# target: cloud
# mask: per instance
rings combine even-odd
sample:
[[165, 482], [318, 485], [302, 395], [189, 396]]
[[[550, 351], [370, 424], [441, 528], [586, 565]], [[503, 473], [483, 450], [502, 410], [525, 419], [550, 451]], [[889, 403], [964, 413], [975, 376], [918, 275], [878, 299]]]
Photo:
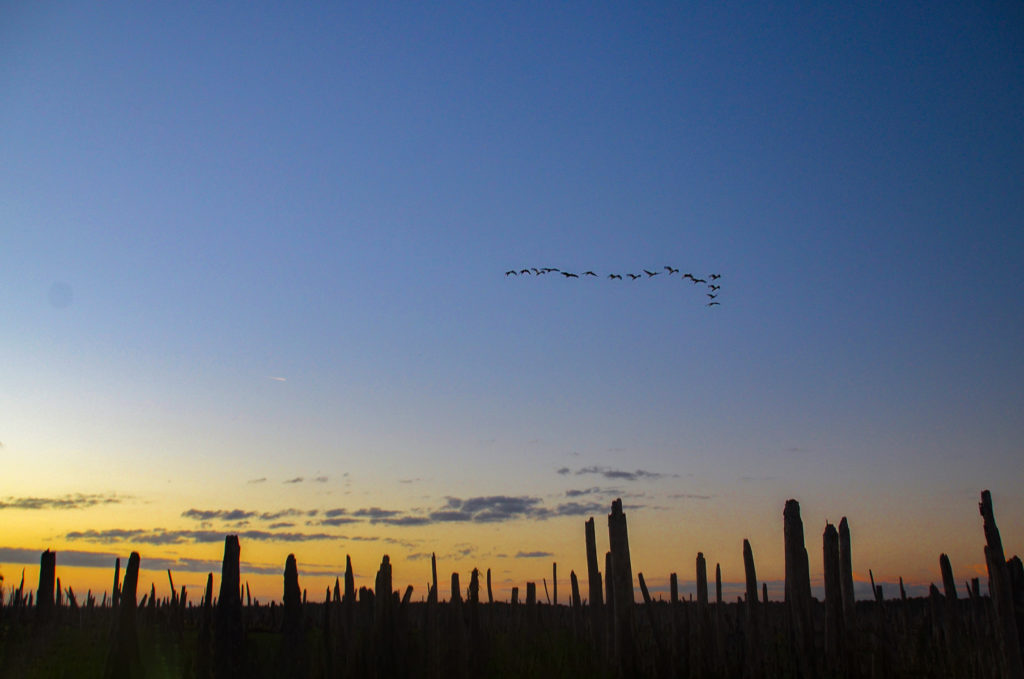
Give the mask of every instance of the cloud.
[[288, 528], [296, 526], [293, 522], [277, 522], [269, 525], [268, 527], [269, 529]]
[[249, 484], [257, 484], [264, 483], [268, 480], [267, 479], [266, 477], [259, 477], [261, 478], [252, 479], [247, 481], [246, 483]]
[[678, 477], [678, 474], [667, 474], [648, 471], [640, 469], [633, 471], [616, 470], [606, 467], [595, 465], [579, 469], [575, 473], [576, 475], [593, 474], [600, 475], [608, 479], [618, 479], [632, 481], [644, 479], [652, 480], [667, 477]]
[[451, 497], [447, 498], [447, 506], [442, 512], [455, 512], [459, 515], [469, 516], [468, 520], [475, 522], [498, 522], [518, 518], [525, 518], [539, 513], [541, 500], [535, 497], [523, 496], [508, 496], [501, 495], [476, 497], [463, 500]]
[[294, 477], [294, 478], [283, 481], [283, 483], [287, 484], [291, 484], [300, 483], [304, 481], [304, 477], [299, 476], [301, 477]]
[[379, 521], [379, 523], [396, 526], [417, 526], [426, 525], [432, 522], [431, 518], [418, 516], [404, 516], [398, 517], [390, 518]]
[[216, 509], [201, 509], [191, 508], [182, 513], [182, 517], [204, 522], [218, 521], [231, 522], [241, 522], [248, 519], [258, 519], [262, 521], [273, 521], [286, 518], [309, 516], [315, 516], [319, 510], [302, 510], [294, 508], [290, 508], [273, 511], [261, 512], [252, 510], [234, 509], [230, 510]]
[[401, 513], [396, 510], [387, 510], [376, 507], [371, 507], [369, 508], [362, 508], [354, 511], [351, 515], [358, 517], [363, 517], [369, 519], [372, 524], [382, 519], [391, 518]]
[[325, 475], [321, 475], [314, 478], [313, 481], [319, 483], [324, 483], [328, 482], [329, 478]]
[[134, 499], [130, 496], [119, 496], [115, 494], [69, 494], [64, 496], [54, 497], [8, 497], [0, 500], [0, 510], [5, 509], [39, 510], [50, 509], [78, 509], [100, 505], [119, 504], [129, 499]]
[[535, 551], [527, 552], [519, 551], [515, 556], [515, 558], [536, 558], [549, 557], [553, 556], [553, 552], [541, 551]]
[[267, 377], [271, 380], [282, 382], [286, 382], [287, 378], [279, 376], [269, 376]]
[[714, 496], [708, 495], [704, 495], [688, 493], [679, 493], [668, 496], [673, 499], [682, 499], [705, 500], [709, 500]]
[[570, 468], [566, 467], [562, 467], [557, 470], [558, 474], [562, 475], [566, 475], [570, 473], [571, 472]]
[[[324, 514], [329, 517], [336, 515], [341, 519], [338, 523], [345, 523], [360, 519], [373, 524], [408, 527], [447, 523], [471, 522], [476, 523], [495, 523], [523, 519], [543, 520], [563, 516], [578, 516], [603, 512], [608, 509], [604, 503], [591, 503], [567, 502], [551, 507], [544, 506], [540, 498], [529, 496], [516, 496], [497, 495], [466, 498], [446, 497], [443, 505], [423, 513], [415, 512], [408, 513], [376, 507], [364, 508], [349, 512], [342, 509], [329, 510]], [[317, 525], [338, 525], [328, 520], [320, 520]]]
[[345, 516], [341, 516], [337, 517], [326, 518], [315, 521], [308, 521], [306, 525], [319, 525], [335, 527], [341, 525], [359, 522], [359, 519]]
[[583, 504], [576, 502], [569, 502], [558, 505], [552, 512], [555, 516], [581, 516], [604, 512], [608, 511], [608, 506], [602, 503], [589, 503]]
[[257, 512], [238, 509], [228, 510], [201, 510], [192, 508], [182, 513], [181, 517], [207, 522], [215, 519], [226, 521], [239, 521], [257, 516]]
[[620, 489], [612, 488], [591, 487], [586, 489], [571, 489], [566, 491], [566, 497], [578, 497], [586, 495], [604, 494], [607, 495], [616, 495], [621, 493]]
[[[102, 543], [113, 542], [122, 542], [161, 545], [191, 543], [211, 543], [222, 542], [227, 534], [221, 531], [203, 530], [168, 530], [161, 528], [153, 529], [119, 529], [72, 531], [66, 534], [67, 539]], [[253, 530], [236, 532], [240, 540], [297, 542], [335, 539], [339, 536], [322, 533], [302, 533]]]
[[259, 515], [260, 520], [271, 521], [283, 518], [294, 517], [299, 517], [308, 515], [312, 516], [316, 514], [318, 510], [303, 510], [291, 508], [269, 512], [264, 512]]

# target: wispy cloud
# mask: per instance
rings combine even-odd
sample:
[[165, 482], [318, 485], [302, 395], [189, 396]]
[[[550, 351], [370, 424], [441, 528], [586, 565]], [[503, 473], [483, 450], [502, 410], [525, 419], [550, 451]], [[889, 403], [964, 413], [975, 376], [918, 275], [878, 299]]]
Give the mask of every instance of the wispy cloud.
[[262, 521], [274, 521], [279, 519], [309, 516], [315, 516], [319, 510], [305, 510], [290, 508], [273, 511], [260, 512], [252, 510], [234, 509], [227, 510], [223, 509], [202, 509], [190, 508], [182, 513], [182, 517], [204, 522], [220, 521], [229, 522], [240, 522], [250, 519], [258, 519]]
[[[117, 529], [73, 531], [66, 534], [67, 539], [102, 543], [121, 542], [160, 545], [192, 543], [213, 543], [223, 541], [226, 535], [223, 531], [203, 530], [168, 530], [161, 528], [153, 529]], [[236, 532], [240, 540], [297, 542], [335, 539], [339, 536], [322, 533], [303, 533], [256, 530]]]
[[304, 481], [304, 477], [299, 476], [301, 477], [294, 477], [294, 478], [283, 481], [283, 483], [287, 484], [291, 484], [300, 483]]
[[431, 518], [420, 516], [402, 516], [385, 519], [378, 522], [381, 523], [394, 526], [404, 526], [409, 527], [426, 525], [434, 522]]
[[557, 470], [557, 474], [563, 475], [567, 475], [571, 473], [571, 469], [568, 467], [562, 467]]
[[401, 513], [397, 510], [387, 510], [376, 507], [372, 507], [368, 508], [362, 508], [352, 512], [352, 516], [366, 518], [372, 523], [385, 519], [393, 517]]
[[247, 481], [246, 483], [249, 484], [257, 484], [264, 483], [268, 480], [267, 479], [266, 477], [259, 477], [261, 478], [252, 479]]
[[133, 498], [129, 496], [110, 494], [71, 494], [57, 497], [8, 497], [0, 500], [0, 509], [44, 510], [49, 509], [78, 509], [100, 505], [119, 504]]
[[673, 499], [682, 499], [705, 500], [710, 500], [713, 496], [709, 495], [705, 495], [689, 493], [679, 493], [668, 496]]
[[180, 515], [183, 517], [206, 522], [214, 520], [233, 521], [237, 521], [250, 518], [257, 516], [257, 512], [238, 509], [228, 510], [201, 510], [192, 508], [185, 511]]
[[280, 376], [268, 376], [269, 379], [274, 381], [285, 382], [287, 381], [287, 378]]
[[360, 519], [347, 516], [337, 516], [320, 519], [315, 521], [307, 521], [306, 525], [316, 525], [336, 527], [342, 525], [360, 522]]
[[553, 516], [583, 516], [605, 512], [609, 509], [608, 505], [601, 503], [588, 503], [568, 502], [559, 505], [549, 512]]
[[621, 495], [621, 489], [612, 488], [590, 487], [592, 488], [580, 489], [570, 489], [565, 492], [567, 497], [578, 497], [588, 495]]
[[668, 477], [678, 477], [678, 474], [667, 474], [639, 469], [634, 471], [619, 470], [595, 465], [578, 469], [574, 474], [581, 475], [591, 474], [600, 475], [608, 479], [633, 481], [638, 480], [653, 480]]
[[528, 552], [520, 551], [515, 555], [515, 558], [533, 558], [552, 557], [554, 553], [545, 551], [532, 551]]

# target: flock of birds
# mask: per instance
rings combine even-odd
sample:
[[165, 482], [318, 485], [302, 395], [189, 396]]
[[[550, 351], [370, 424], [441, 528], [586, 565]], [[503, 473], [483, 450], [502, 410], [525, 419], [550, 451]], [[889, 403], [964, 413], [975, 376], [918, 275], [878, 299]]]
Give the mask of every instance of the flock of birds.
[[[706, 278], [696, 276], [691, 273], [682, 273], [679, 279], [683, 281], [689, 281], [694, 285], [705, 285], [709, 291], [705, 293], [709, 300], [705, 306], [710, 307], [721, 305], [717, 299], [721, 285], [717, 282], [721, 279], [721, 275], [716, 273], [709, 274]], [[596, 272], [588, 270], [580, 273], [565, 271], [551, 267], [538, 268], [533, 267], [516, 270], [512, 269], [505, 272], [505, 277], [528, 275], [537, 277], [549, 274], [557, 274], [567, 279], [585, 277], [600, 277]], [[624, 275], [616, 273], [607, 274], [607, 280], [621, 280], [627, 278], [633, 281], [644, 278], [652, 278], [664, 273], [668, 277], [679, 274], [680, 269], [665, 265], [662, 270], [653, 270], [641, 269], [642, 273], [628, 273]]]

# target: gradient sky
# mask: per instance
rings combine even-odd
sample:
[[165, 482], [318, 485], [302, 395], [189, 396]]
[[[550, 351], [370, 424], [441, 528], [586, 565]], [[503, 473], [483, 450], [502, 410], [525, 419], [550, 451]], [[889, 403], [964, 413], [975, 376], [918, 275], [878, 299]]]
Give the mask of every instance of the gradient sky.
[[[742, 539], [750, 537], [762, 580], [782, 579], [782, 508], [787, 497], [801, 500], [813, 577], [821, 577], [820, 530], [845, 515], [851, 523], [857, 575], [922, 584], [938, 579], [938, 554], [948, 552], [960, 582], [984, 568], [978, 492], [991, 488], [1008, 555], [1024, 543], [1024, 115], [1024, 9], [1019, 2], [802, 4], [698, 3], [519, 3], [505, 7], [426, 3], [63, 3], [0, 3], [0, 570], [8, 584], [47, 547], [55, 548], [68, 585], [106, 587], [113, 557], [138, 549], [158, 586], [168, 564], [193, 586], [218, 566], [225, 532], [241, 534], [243, 566], [265, 597], [279, 597], [284, 558], [293, 551], [312, 592], [342, 571], [346, 553], [367, 585], [384, 552], [395, 562], [395, 581], [423, 589], [433, 551], [443, 572], [492, 568], [499, 588], [561, 574], [586, 572], [582, 521], [597, 516], [599, 551], [606, 550], [605, 516], [614, 497], [625, 500], [635, 569], [660, 588], [672, 570], [690, 582], [697, 550], [731, 582], [742, 580]], [[707, 308], [704, 288], [671, 276], [611, 282], [605, 275], [665, 267], [721, 276], [720, 306]], [[504, 276], [526, 266], [596, 271], [600, 278]]]

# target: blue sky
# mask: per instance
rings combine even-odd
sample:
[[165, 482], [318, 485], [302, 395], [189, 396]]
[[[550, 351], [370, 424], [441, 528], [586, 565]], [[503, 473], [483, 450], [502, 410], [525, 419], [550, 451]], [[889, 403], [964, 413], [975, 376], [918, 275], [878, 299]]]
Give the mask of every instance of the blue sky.
[[[680, 520], [673, 493], [711, 495], [702, 519], [741, 543], [742, 517], [798, 496], [816, 511], [805, 523], [846, 514], [883, 527], [879, 506], [908, 516], [907, 534], [929, 532], [928, 517], [943, 510], [974, 531], [974, 502], [984, 486], [1007, 507], [1005, 532], [1024, 539], [1020, 516], [1024, 237], [1024, 10], [1015, 3], [748, 6], [740, 3], [522, 4], [516, 6], [285, 4], [152, 5], [71, 3], [0, 5], [0, 426], [4, 474], [0, 494], [11, 498], [84, 492], [130, 494], [175, 516], [191, 507], [230, 509], [224, 502], [295, 505], [303, 495], [251, 495], [246, 480], [328, 477], [323, 493], [366, 493], [351, 506], [439, 507], [446, 497], [538, 494], [553, 498], [567, 490], [563, 467], [652, 471], [664, 477], [615, 489], [659, 524]], [[620, 283], [604, 276], [669, 266], [699, 274], [722, 273], [721, 306], [706, 308], [703, 288], [670, 276]], [[545, 266], [600, 273], [598, 279], [504, 277], [506, 269]], [[82, 524], [74, 514], [33, 533], [36, 546]], [[944, 549], [938, 535], [921, 552]]]

